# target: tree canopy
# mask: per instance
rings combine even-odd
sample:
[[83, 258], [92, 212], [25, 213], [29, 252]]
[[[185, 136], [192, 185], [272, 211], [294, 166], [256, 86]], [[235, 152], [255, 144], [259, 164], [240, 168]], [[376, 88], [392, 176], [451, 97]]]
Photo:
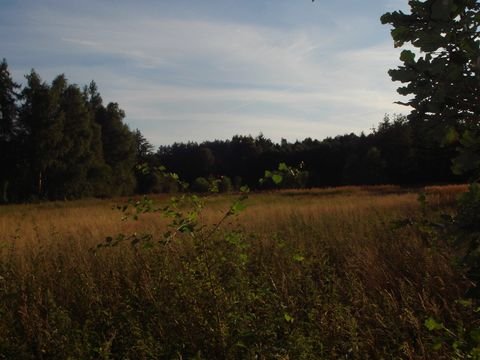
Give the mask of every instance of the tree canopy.
[[410, 0], [411, 14], [406, 14], [400, 11], [384, 14], [381, 18], [382, 24], [389, 24], [393, 26], [391, 33], [395, 46], [399, 48], [408, 44], [415, 49], [406, 49], [401, 52], [400, 59], [403, 63], [399, 68], [388, 71], [393, 80], [405, 83], [397, 91], [402, 95], [414, 95], [404, 103], [414, 108], [409, 119], [427, 120], [433, 118], [437, 121], [453, 124], [474, 122], [479, 123], [480, 105], [480, 34], [478, 30], [480, 23], [480, 4], [474, 0], [432, 0], [424, 1]]
[[20, 91], [20, 86], [14, 83], [8, 71], [6, 60], [0, 66], [0, 151], [3, 168], [0, 178], [1, 191], [0, 201], [24, 201], [34, 199], [70, 199], [88, 196], [106, 196], [132, 194], [135, 190], [135, 135], [123, 121], [124, 113], [117, 104], [111, 103], [105, 106], [94, 82], [81, 89], [77, 84], [70, 84], [63, 74], [56, 77], [50, 84], [42, 80], [39, 74], [33, 70], [25, 76], [27, 82]]

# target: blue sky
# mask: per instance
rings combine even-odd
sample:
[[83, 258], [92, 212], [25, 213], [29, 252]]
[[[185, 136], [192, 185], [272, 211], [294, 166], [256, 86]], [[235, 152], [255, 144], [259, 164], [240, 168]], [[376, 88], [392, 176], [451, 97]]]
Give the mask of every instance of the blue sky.
[[190, 140], [199, 141], [230, 138], [237, 134], [256, 136], [261, 133], [275, 141], [285, 138], [294, 141], [310, 137], [319, 139], [351, 132], [367, 132], [381, 121], [386, 113], [405, 113], [409, 110], [393, 103], [400, 99], [386, 71], [398, 65], [399, 49], [394, 49], [389, 33], [389, 27], [380, 25], [379, 17], [387, 11], [407, 10], [407, 0], [291, 0], [180, 0], [174, 1], [78, 0], [0, 0], [1, 57], [6, 57], [12, 76], [19, 83], [32, 67], [48, 82], [63, 72], [71, 82], [83, 85], [94, 79], [105, 102], [116, 101], [127, 114], [126, 121], [132, 129], [138, 128], [155, 146]]

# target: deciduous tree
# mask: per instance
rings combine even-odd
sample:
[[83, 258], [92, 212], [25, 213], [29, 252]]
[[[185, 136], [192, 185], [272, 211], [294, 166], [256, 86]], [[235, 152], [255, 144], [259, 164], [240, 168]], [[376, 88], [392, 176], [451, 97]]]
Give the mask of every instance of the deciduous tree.
[[402, 95], [411, 96], [407, 101], [399, 103], [411, 106], [413, 110], [408, 117], [410, 121], [424, 122], [433, 121], [447, 141], [457, 141], [461, 135], [462, 149], [454, 168], [458, 173], [464, 170], [478, 170], [480, 166], [479, 146], [474, 146], [480, 142], [480, 44], [480, 4], [475, 0], [429, 0], [425, 1], [409, 0], [410, 14], [399, 11], [384, 14], [381, 18], [382, 24], [389, 24], [393, 26], [391, 33], [396, 47], [410, 45], [414, 49], [404, 49], [399, 57], [403, 65], [389, 71], [392, 80], [404, 83], [397, 91]]

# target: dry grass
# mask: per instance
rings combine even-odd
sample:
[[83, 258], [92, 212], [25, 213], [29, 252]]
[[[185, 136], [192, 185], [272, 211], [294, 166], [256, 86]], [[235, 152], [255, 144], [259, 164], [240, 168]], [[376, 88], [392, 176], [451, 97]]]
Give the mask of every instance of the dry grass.
[[[479, 316], [456, 303], [468, 285], [453, 264], [454, 255], [448, 245], [440, 241], [432, 245], [413, 227], [395, 230], [391, 221], [421, 216], [417, 192], [392, 186], [350, 187], [252, 194], [247, 202], [249, 207], [213, 238], [180, 237], [168, 245], [145, 249], [127, 245], [90, 251], [108, 235], [148, 232], [160, 240], [168, 221], [158, 213], [146, 214], [137, 221], [121, 221], [121, 213], [111, 208], [127, 199], [0, 207], [0, 300], [0, 359], [19, 353], [19, 358], [189, 358], [239, 358], [286, 359], [451, 358], [451, 350], [446, 346], [438, 353], [432, 349], [433, 337], [422, 324], [430, 315], [453, 327]], [[431, 207], [446, 209], [465, 187], [451, 186], [425, 188]], [[201, 220], [206, 224], [215, 224], [228, 208], [233, 196], [207, 197]], [[168, 199], [159, 196], [158, 201], [165, 204]]]
[[[143, 229], [151, 230], [156, 229], [160, 230], [166, 225], [166, 220], [158, 214], [147, 214], [138, 222], [121, 222], [121, 212], [115, 211], [115, 207], [125, 203], [127, 199], [114, 200], [87, 200], [72, 202], [55, 202], [39, 204], [0, 206], [0, 241], [4, 242], [16, 237], [17, 245], [24, 244], [31, 245], [40, 241], [50, 240], [52, 237], [77, 239], [85, 241], [103, 239], [104, 236]], [[252, 194], [248, 200], [249, 210], [242, 215], [242, 220], [247, 227], [257, 231], [257, 227], [274, 228], [293, 213], [311, 220], [320, 218], [324, 215], [335, 216], [344, 220], [349, 217], [358, 215], [362, 218], [368, 218], [369, 213], [375, 212], [399, 215], [418, 210], [418, 190], [406, 189], [391, 185], [381, 186], [345, 187], [305, 190], [287, 190], [268, 193]], [[457, 199], [458, 195], [467, 189], [466, 185], [450, 185], [446, 186], [431, 186], [424, 189], [430, 203], [434, 206], [449, 204]], [[213, 196], [208, 199], [204, 216], [209, 222], [221, 216], [228, 207], [231, 197], [221, 196]], [[152, 197], [158, 204], [166, 204], [169, 198], [165, 195]]]

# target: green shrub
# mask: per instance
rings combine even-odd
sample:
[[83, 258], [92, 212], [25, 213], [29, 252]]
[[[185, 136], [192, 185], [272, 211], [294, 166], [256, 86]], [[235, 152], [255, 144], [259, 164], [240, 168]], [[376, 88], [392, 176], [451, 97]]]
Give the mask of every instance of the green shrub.
[[205, 193], [209, 192], [210, 186], [210, 184], [208, 180], [203, 177], [199, 177], [195, 179], [191, 187], [192, 191], [201, 193]]
[[459, 201], [458, 212], [454, 220], [454, 228], [453, 228], [456, 244], [466, 252], [462, 262], [467, 268], [467, 276], [475, 282], [476, 286], [470, 291], [470, 295], [479, 298], [480, 296], [480, 289], [478, 289], [480, 281], [480, 187], [478, 183], [474, 183], [469, 186], [469, 191], [462, 195]]

